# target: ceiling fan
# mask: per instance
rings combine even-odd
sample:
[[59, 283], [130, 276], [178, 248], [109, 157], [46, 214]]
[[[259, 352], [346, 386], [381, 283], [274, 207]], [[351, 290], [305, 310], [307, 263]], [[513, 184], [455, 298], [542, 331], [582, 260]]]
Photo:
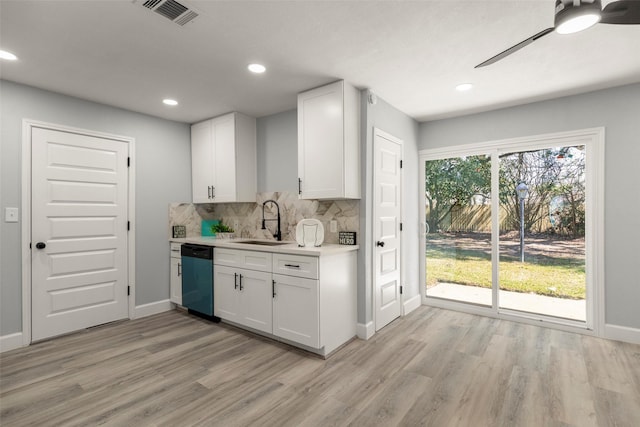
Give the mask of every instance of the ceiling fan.
[[519, 50], [555, 30], [560, 34], [568, 34], [583, 30], [597, 23], [612, 24], [640, 24], [640, 0], [618, 0], [610, 2], [602, 9], [601, 0], [556, 0], [554, 26], [543, 30], [529, 38], [509, 48], [474, 67], [478, 68], [490, 65]]

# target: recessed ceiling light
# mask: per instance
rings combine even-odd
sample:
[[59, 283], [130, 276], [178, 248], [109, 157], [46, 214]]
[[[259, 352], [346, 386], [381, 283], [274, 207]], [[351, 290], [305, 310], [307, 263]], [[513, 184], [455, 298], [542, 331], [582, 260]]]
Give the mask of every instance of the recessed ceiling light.
[[174, 106], [178, 105], [178, 102], [176, 100], [170, 99], [165, 99], [164, 98], [163, 103], [170, 106]]
[[249, 64], [248, 67], [249, 71], [253, 72], [258, 74], [263, 73], [266, 71], [266, 67], [261, 64], [255, 63], [251, 63], [253, 64]]
[[0, 59], [11, 60], [17, 60], [17, 56], [10, 52], [2, 50], [0, 50]]
[[464, 83], [456, 86], [456, 90], [459, 91], [467, 91], [473, 88], [473, 85], [470, 83]]

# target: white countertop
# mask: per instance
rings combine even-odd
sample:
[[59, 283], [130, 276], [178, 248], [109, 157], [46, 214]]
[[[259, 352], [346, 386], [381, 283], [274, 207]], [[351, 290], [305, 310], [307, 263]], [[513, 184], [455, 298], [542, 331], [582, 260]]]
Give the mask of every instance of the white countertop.
[[285, 244], [274, 246], [269, 246], [241, 243], [243, 241], [253, 241], [262, 239], [218, 239], [214, 237], [200, 237], [174, 238], [170, 238], [168, 241], [178, 243], [188, 243], [199, 244], [216, 247], [276, 253], [315, 256], [323, 256], [359, 250], [359, 245], [324, 244], [320, 247], [299, 247], [296, 242], [289, 242]]

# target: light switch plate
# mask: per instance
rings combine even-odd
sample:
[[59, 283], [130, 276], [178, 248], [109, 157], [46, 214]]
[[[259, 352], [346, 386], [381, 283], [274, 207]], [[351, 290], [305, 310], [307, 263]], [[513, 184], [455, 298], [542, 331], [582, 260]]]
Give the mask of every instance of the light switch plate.
[[18, 208], [7, 207], [5, 210], [5, 222], [18, 222], [18, 218], [19, 212]]

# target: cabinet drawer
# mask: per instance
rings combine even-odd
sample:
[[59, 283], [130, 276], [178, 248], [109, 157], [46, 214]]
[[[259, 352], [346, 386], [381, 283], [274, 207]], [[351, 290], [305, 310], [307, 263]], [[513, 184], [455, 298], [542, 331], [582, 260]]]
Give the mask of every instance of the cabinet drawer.
[[181, 243], [170, 242], [170, 253], [172, 258], [181, 258]]
[[316, 257], [294, 255], [282, 254], [273, 254], [273, 273], [277, 274], [314, 279], [318, 279], [318, 258]]
[[264, 252], [239, 250], [222, 248], [214, 248], [214, 264], [218, 265], [241, 268], [245, 269], [258, 271], [271, 272], [272, 266], [272, 254]]

